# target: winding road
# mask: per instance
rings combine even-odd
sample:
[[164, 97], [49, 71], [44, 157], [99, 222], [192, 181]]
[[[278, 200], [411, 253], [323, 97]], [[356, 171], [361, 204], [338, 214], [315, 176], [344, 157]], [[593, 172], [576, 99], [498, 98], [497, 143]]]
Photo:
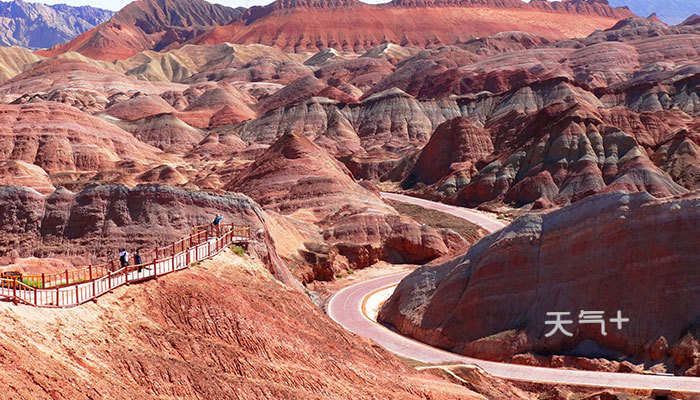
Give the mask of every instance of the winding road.
[[[447, 363], [476, 365], [491, 375], [506, 379], [567, 385], [594, 386], [599, 387], [700, 392], [700, 378], [584, 371], [536, 367], [486, 361], [463, 356], [442, 350], [403, 336], [383, 326], [373, 319], [372, 306], [376, 306], [380, 301], [387, 298], [400, 281], [408, 272], [384, 276], [345, 288], [334, 295], [327, 304], [328, 315], [335, 321], [347, 329], [359, 335], [373, 340], [388, 350], [398, 355], [426, 363], [436, 364]], [[382, 193], [382, 197], [392, 200], [404, 202], [444, 212], [480, 225], [489, 232], [495, 232], [506, 225], [484, 213], [396, 194]]]

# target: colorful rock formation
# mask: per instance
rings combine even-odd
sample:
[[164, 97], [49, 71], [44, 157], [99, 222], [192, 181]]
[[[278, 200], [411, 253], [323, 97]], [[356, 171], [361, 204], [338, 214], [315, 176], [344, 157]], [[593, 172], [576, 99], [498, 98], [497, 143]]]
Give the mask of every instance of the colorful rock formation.
[[[520, 353], [579, 355], [623, 360], [627, 357], [638, 362], [663, 362], [673, 371], [697, 375], [697, 350], [688, 352], [700, 334], [695, 328], [700, 317], [696, 305], [700, 298], [697, 288], [700, 277], [696, 268], [696, 230], [700, 197], [696, 194], [658, 200], [645, 193], [633, 194], [615, 192], [588, 198], [566, 208], [546, 214], [527, 215], [517, 219], [509, 227], [480, 241], [465, 255], [439, 265], [420, 268], [404, 279], [381, 310], [379, 320], [420, 341], [463, 354], [498, 360], [508, 360]], [[567, 312], [572, 323], [563, 326], [572, 336], [559, 332], [551, 336], [548, 312]], [[605, 311], [606, 334], [602, 333], [600, 324], [580, 324], [580, 310]], [[673, 297], [673, 308], [658, 300], [641, 298], [638, 293], [653, 293]], [[620, 326], [608, 320], [616, 318], [618, 310], [629, 320]], [[668, 343], [661, 351], [655, 347], [658, 341]]]

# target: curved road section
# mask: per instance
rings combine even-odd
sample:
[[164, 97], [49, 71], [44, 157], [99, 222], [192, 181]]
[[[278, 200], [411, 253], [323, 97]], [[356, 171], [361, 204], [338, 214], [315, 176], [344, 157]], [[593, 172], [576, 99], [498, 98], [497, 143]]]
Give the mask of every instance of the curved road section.
[[508, 225], [487, 214], [475, 210], [447, 205], [445, 204], [399, 194], [381, 192], [381, 197], [385, 199], [407, 203], [443, 212], [479, 225], [489, 233], [493, 233], [502, 229]]
[[[479, 367], [494, 376], [506, 379], [567, 385], [592, 386], [611, 388], [653, 389], [695, 392], [700, 392], [700, 378], [616, 373], [555, 369], [485, 361], [455, 354], [436, 348], [403, 336], [374, 321], [368, 314], [366, 307], [371, 298], [380, 293], [385, 297], [387, 291], [396, 286], [408, 273], [399, 273], [364, 282], [345, 288], [334, 295], [327, 304], [328, 315], [335, 321], [354, 333], [373, 340], [388, 350], [398, 355], [431, 364], [448, 363], [471, 364]], [[474, 211], [399, 195], [383, 193], [383, 197], [391, 200], [402, 201], [445, 212], [478, 224], [490, 232], [501, 229], [504, 224], [487, 215]]]

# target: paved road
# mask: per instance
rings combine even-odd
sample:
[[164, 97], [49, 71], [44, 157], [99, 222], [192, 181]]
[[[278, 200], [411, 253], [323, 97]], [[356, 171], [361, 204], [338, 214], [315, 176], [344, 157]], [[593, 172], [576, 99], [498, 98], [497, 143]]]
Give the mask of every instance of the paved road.
[[[428, 363], [457, 363], [477, 365], [492, 375], [502, 378], [545, 383], [594, 386], [610, 388], [663, 389], [700, 392], [700, 378], [613, 373], [556, 369], [535, 367], [485, 361], [462, 356], [444, 351], [402, 336], [370, 319], [366, 314], [364, 309], [369, 297], [397, 284], [407, 273], [394, 274], [357, 284], [341, 290], [330, 299], [327, 306], [329, 316], [350, 331], [373, 340], [387, 349], [398, 355]], [[409, 198], [411, 203], [448, 212], [479, 224], [483, 223], [482, 218], [488, 218], [492, 222], [503, 225], [498, 221], [475, 212], [441, 204], [433, 208], [436, 203]], [[395, 195], [383, 194], [386, 198], [397, 199], [406, 198]], [[498, 227], [490, 224], [485, 229], [492, 230]], [[480, 218], [472, 218], [475, 214]]]
[[403, 195], [383, 192], [381, 194], [382, 198], [411, 204], [420, 206], [443, 212], [471, 222], [477, 224], [490, 233], [498, 231], [508, 225], [488, 214], [470, 209], [452, 206], [441, 203]]

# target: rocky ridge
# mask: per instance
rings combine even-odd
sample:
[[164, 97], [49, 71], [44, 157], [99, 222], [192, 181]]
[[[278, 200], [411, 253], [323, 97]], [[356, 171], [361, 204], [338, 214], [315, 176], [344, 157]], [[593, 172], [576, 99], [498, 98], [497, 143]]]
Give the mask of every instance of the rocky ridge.
[[[128, 58], [143, 50], [161, 50], [178, 46], [183, 43], [202, 44], [219, 44], [225, 42], [240, 44], [262, 44], [297, 53], [312, 52], [329, 48], [357, 53], [362, 53], [385, 42], [422, 47], [433, 48], [470, 39], [474, 35], [489, 35], [504, 31], [520, 29], [560, 39], [588, 34], [595, 30], [609, 27], [618, 19], [634, 16], [628, 9], [611, 7], [603, 3], [591, 1], [566, 1], [552, 5], [544, 1], [527, 4], [519, 1], [455, 2], [437, 2], [428, 7], [423, 3], [396, 2], [377, 6], [354, 1], [294, 1], [278, 0], [266, 6], [256, 6], [246, 10], [211, 5], [202, 0], [190, 0], [176, 8], [170, 2], [158, 3], [152, 0], [140, 0], [117, 13], [111, 20], [69, 42], [45, 51], [42, 55], [52, 56], [74, 51], [93, 58], [109, 61]], [[557, 25], [547, 22], [555, 19], [567, 21]], [[418, 17], [435, 23], [417, 23]], [[281, 32], [277, 26], [286, 26]]]
[[110, 11], [88, 6], [75, 7], [62, 4], [58, 5], [48, 5], [20, 0], [13, 0], [6, 2], [0, 2], [0, 46], [19, 46], [31, 48], [46, 48], [69, 41], [109, 19], [114, 13]]

